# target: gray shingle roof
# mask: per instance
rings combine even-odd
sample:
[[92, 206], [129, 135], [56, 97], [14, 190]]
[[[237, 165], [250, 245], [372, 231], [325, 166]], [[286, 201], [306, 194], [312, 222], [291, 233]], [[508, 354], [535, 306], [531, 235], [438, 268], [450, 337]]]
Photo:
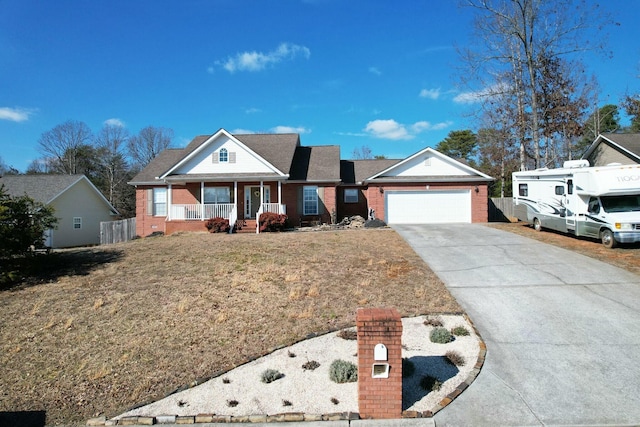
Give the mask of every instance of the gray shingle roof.
[[[240, 134], [233, 136], [284, 174], [290, 174], [290, 180], [329, 181], [340, 181], [340, 148], [336, 146], [324, 146], [304, 147], [300, 146], [299, 134]], [[195, 137], [184, 149], [168, 149], [162, 152], [146, 167], [129, 182], [133, 184], [147, 184], [155, 182], [155, 178], [162, 175], [169, 170], [181, 160], [202, 145], [211, 135], [204, 135]], [[230, 180], [234, 177], [229, 174]]]
[[612, 141], [634, 154], [640, 158], [640, 133], [630, 133], [628, 134], [603, 134], [602, 136]]
[[344, 184], [349, 184], [360, 183], [366, 179], [386, 169], [399, 162], [401, 160], [393, 159], [370, 159], [366, 160], [345, 160], [341, 161], [341, 177]]
[[68, 188], [84, 177], [81, 175], [65, 175], [40, 174], [36, 175], [10, 175], [0, 178], [0, 186], [4, 185], [5, 190], [11, 197], [18, 197], [26, 195], [36, 201], [45, 204], [49, 203]]

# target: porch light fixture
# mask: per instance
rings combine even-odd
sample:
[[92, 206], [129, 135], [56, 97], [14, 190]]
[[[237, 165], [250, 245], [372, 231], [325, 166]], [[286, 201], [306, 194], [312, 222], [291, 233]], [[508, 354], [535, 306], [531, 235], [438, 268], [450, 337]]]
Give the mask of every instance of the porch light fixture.
[[383, 187], [379, 187], [379, 191], [381, 194], [384, 193], [384, 188]]
[[477, 193], [479, 193], [479, 189], [478, 186], [475, 186], [474, 192], [475, 191]]

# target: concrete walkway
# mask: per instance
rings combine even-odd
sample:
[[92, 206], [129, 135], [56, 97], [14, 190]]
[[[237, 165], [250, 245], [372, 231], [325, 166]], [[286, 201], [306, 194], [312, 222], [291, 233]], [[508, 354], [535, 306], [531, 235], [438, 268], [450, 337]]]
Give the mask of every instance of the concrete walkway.
[[442, 280], [473, 321], [486, 342], [488, 351], [484, 367], [475, 382], [451, 404], [434, 416], [436, 426], [558, 425], [640, 425], [640, 276], [588, 257], [483, 225], [446, 225], [405, 225], [393, 227], [413, 248]]

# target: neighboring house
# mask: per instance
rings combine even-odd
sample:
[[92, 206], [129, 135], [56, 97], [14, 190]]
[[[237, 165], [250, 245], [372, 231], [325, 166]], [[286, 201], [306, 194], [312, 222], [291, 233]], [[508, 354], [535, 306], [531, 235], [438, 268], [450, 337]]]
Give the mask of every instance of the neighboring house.
[[234, 135], [222, 129], [212, 135], [196, 137], [185, 149], [168, 149], [162, 152], [129, 183], [136, 187], [137, 234], [143, 236], [159, 231], [169, 234], [178, 231], [200, 231], [205, 229], [202, 221], [215, 217], [228, 218], [231, 224], [253, 227], [261, 212], [286, 213], [294, 226], [313, 220], [326, 223], [357, 214], [366, 217], [373, 208], [376, 217], [389, 223], [414, 222], [487, 222], [487, 186], [492, 178], [429, 148], [402, 160], [377, 160], [341, 161], [339, 146], [301, 146], [298, 134], [256, 134]]
[[58, 175], [41, 174], [37, 175], [9, 175], [0, 178], [0, 186], [4, 185], [5, 190], [11, 197], [27, 196], [36, 201], [54, 207], [54, 214], [58, 219], [57, 228], [48, 232], [45, 245], [54, 248], [70, 247], [100, 244], [100, 221], [112, 221], [118, 213], [115, 209], [95, 186], [83, 175]]
[[619, 163], [624, 165], [633, 164], [640, 164], [640, 133], [630, 133], [628, 134], [600, 134], [588, 149], [582, 157], [582, 159], [588, 159], [591, 166], [602, 166], [613, 163]]

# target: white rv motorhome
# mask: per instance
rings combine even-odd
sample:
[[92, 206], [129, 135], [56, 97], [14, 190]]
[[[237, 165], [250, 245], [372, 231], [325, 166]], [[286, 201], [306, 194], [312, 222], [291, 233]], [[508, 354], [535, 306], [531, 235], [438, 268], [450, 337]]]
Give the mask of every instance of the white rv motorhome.
[[539, 231], [543, 228], [599, 239], [607, 248], [613, 248], [619, 243], [629, 243], [640, 242], [640, 165], [624, 165], [616, 164], [600, 167], [589, 167], [588, 160], [565, 161], [563, 168], [553, 169], [539, 169], [531, 171], [514, 172], [512, 176], [514, 213], [519, 220], [529, 222]]

